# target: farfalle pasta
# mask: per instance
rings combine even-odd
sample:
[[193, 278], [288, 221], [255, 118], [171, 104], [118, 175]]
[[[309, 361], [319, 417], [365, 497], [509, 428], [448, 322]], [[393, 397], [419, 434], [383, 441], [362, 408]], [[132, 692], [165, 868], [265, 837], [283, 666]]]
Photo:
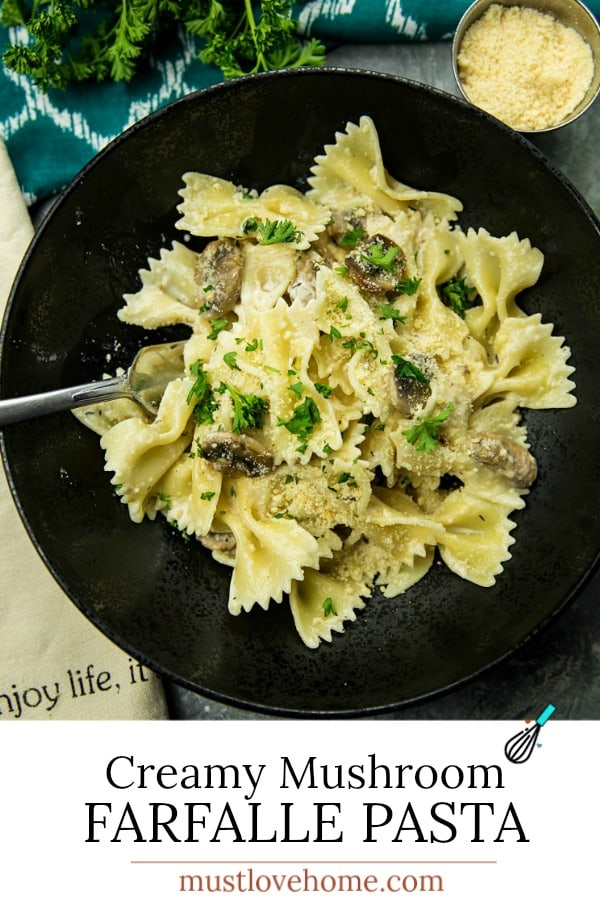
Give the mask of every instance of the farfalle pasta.
[[[496, 238], [483, 229], [463, 231], [457, 222], [461, 201], [446, 194], [415, 189], [396, 180], [385, 168], [375, 124], [366, 116], [339, 133], [314, 161], [305, 192], [280, 184], [258, 192], [203, 173], [184, 174], [177, 226], [183, 233], [140, 273], [140, 289], [125, 296], [120, 319], [150, 329], [179, 323], [189, 327], [183, 374], [168, 385], [155, 419], [127, 400], [78, 412], [80, 419], [98, 432], [112, 482], [135, 522], [161, 515], [232, 571], [228, 610], [233, 614], [288, 601], [298, 635], [312, 649], [353, 621], [375, 591], [379, 602], [410, 590], [427, 573], [437, 555], [456, 575], [482, 586], [492, 586], [511, 555], [515, 511], [521, 509], [538, 472], [520, 409], [568, 408], [576, 402], [569, 349], [538, 311], [527, 315], [519, 305], [519, 293], [538, 282], [544, 255], [516, 233]], [[187, 235], [202, 240], [191, 250]]]

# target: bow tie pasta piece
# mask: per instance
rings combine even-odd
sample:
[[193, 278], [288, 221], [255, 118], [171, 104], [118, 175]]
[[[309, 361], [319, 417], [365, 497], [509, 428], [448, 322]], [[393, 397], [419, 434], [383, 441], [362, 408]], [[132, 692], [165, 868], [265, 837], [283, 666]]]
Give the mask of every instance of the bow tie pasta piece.
[[198, 319], [198, 303], [194, 274], [198, 255], [179, 242], [173, 242], [170, 249], [162, 248], [158, 259], [148, 259], [148, 268], [139, 272], [141, 287], [137, 292], [124, 295], [125, 304], [118, 312], [118, 318], [124, 322], [148, 328], [158, 328], [169, 325], [178, 324], [195, 325]]
[[270, 243], [274, 236], [263, 233], [268, 223], [291, 223], [292, 228], [288, 228], [284, 240], [294, 245], [297, 250], [305, 250], [324, 230], [330, 216], [329, 210], [309, 199], [297, 189], [284, 185], [273, 185], [257, 195], [242, 190], [229, 181], [200, 173], [188, 172], [183, 176], [184, 186], [180, 192], [182, 201], [178, 207], [181, 216], [175, 227], [194, 235], [204, 237], [218, 236], [239, 239], [255, 239]]
[[570, 377], [576, 369], [568, 363], [571, 354], [562, 337], [553, 335], [552, 323], [543, 323], [539, 313], [522, 318], [506, 318], [499, 328], [494, 341], [494, 349], [498, 360], [495, 380], [487, 393], [487, 399], [495, 395], [512, 394], [520, 406], [533, 409], [566, 408], [573, 406], [576, 401], [573, 393], [574, 383]]
[[218, 512], [220, 521], [228, 526], [235, 538], [236, 550], [229, 596], [229, 611], [234, 615], [250, 610], [255, 604], [266, 610], [271, 601], [281, 603], [285, 594], [289, 594], [293, 581], [302, 579], [305, 568], [318, 568], [321, 557], [331, 555], [331, 544], [339, 546], [339, 540], [333, 534], [330, 542], [320, 542], [291, 516], [273, 516], [268, 514], [265, 501], [268, 488], [252, 479], [238, 479], [234, 490], [223, 492]]
[[469, 229], [461, 241], [465, 267], [481, 301], [479, 305], [467, 311], [466, 316], [471, 333], [481, 341], [486, 341], [486, 334], [493, 334], [496, 328], [508, 317], [525, 315], [516, 303], [517, 294], [538, 282], [543, 266], [543, 254], [536, 248], [532, 247], [528, 239], [520, 240], [515, 232], [503, 238], [493, 237], [484, 229]]
[[516, 526], [510, 515], [513, 511], [524, 508], [525, 503], [519, 490], [510, 487], [501, 479], [492, 479], [484, 476], [487, 489], [485, 494], [480, 490], [481, 481], [475, 476], [474, 484], [467, 476], [463, 488], [451, 492], [443, 499], [434, 515], [435, 520], [444, 526], [444, 534], [437, 539], [441, 557], [448, 567], [459, 576], [483, 587], [491, 587], [503, 569], [503, 563], [510, 559], [510, 546], [516, 541], [511, 533]]
[[371, 579], [363, 580], [360, 571], [352, 577], [346, 565], [341, 572], [334, 565], [331, 570], [325, 571], [306, 569], [302, 580], [293, 582], [290, 593], [290, 606], [295, 626], [299, 636], [307, 647], [314, 649], [323, 641], [331, 642], [334, 633], [344, 633], [344, 623], [356, 621], [356, 611], [362, 610], [366, 606], [364, 598], [368, 597], [372, 590]]
[[189, 446], [191, 438], [189, 430], [190, 409], [186, 400], [191, 383], [190, 379], [181, 379], [168, 385], [161, 403], [158, 417], [150, 423], [137, 418], [128, 418], [116, 424], [102, 435], [101, 444], [106, 456], [106, 470], [114, 473], [111, 481], [116, 487], [123, 503], [127, 504], [132, 521], [141, 522], [145, 515], [154, 519], [158, 492], [157, 485], [169, 469], [178, 462]]
[[349, 122], [345, 133], [335, 133], [335, 143], [325, 146], [323, 155], [317, 156], [308, 181], [310, 188], [307, 195], [318, 203], [342, 209], [364, 203], [377, 207], [391, 215], [399, 211], [412, 207], [434, 212], [438, 216], [454, 218], [463, 205], [459, 200], [443, 193], [419, 190], [401, 183], [389, 175], [384, 166], [378, 134], [373, 120], [368, 116], [362, 116], [358, 125]]

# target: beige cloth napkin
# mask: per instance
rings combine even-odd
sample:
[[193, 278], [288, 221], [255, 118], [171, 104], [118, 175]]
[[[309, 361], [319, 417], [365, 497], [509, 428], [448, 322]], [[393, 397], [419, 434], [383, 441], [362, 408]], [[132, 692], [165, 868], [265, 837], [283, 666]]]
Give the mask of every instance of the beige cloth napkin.
[[[0, 722], [19, 719], [102, 719], [107, 720], [162, 719], [168, 716], [163, 688], [159, 678], [127, 655], [89, 622], [61, 590], [44, 566], [27, 535], [15, 507], [2, 469], [0, 476]], [[33, 227], [4, 144], [0, 138], [0, 311], [2, 315], [16, 271], [33, 234]]]

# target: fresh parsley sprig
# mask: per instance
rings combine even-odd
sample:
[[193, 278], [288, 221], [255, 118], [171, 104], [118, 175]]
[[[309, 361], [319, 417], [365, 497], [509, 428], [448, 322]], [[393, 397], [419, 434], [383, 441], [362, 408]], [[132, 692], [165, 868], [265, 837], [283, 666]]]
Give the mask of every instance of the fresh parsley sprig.
[[321, 416], [317, 405], [311, 397], [307, 396], [302, 403], [295, 407], [294, 412], [288, 421], [279, 418], [277, 424], [284, 427], [291, 433], [297, 436], [300, 440], [300, 444], [297, 449], [301, 453], [306, 450], [309, 438], [313, 433], [315, 425], [321, 422]]
[[396, 246], [382, 247], [380, 243], [374, 242], [369, 247], [367, 253], [361, 253], [360, 258], [363, 263], [378, 268], [380, 268], [387, 272], [391, 272], [395, 264], [396, 257], [400, 248]]
[[455, 276], [439, 287], [442, 302], [462, 318], [465, 318], [466, 311], [475, 305], [477, 297], [477, 293], [475, 288], [467, 283], [465, 277], [461, 278]]
[[271, 220], [266, 217], [264, 221], [250, 216], [243, 224], [242, 229], [245, 234], [257, 232], [260, 234], [260, 238], [259, 243], [263, 245], [282, 243], [297, 243], [302, 239], [302, 234], [290, 220]]
[[392, 354], [391, 358], [394, 366], [394, 374], [396, 379], [405, 378], [413, 379], [421, 384], [428, 384], [429, 380], [420, 368], [415, 364], [398, 354]]
[[190, 373], [196, 378], [190, 389], [187, 396], [186, 401], [188, 405], [194, 404], [193, 411], [194, 421], [198, 424], [212, 424], [214, 421], [214, 414], [218, 408], [218, 403], [215, 398], [206, 373], [203, 367], [203, 362], [199, 359], [194, 362], [190, 367]]
[[409, 429], [402, 432], [408, 442], [415, 446], [415, 449], [421, 452], [432, 452], [437, 449], [439, 441], [439, 432], [441, 427], [448, 417], [454, 408], [452, 403], [449, 403], [438, 415], [426, 418], [419, 419], [418, 423]]
[[70, 82], [131, 80], [160, 37], [170, 28], [181, 26], [199, 41], [199, 59], [218, 68], [226, 79], [259, 71], [324, 64], [326, 47], [316, 39], [304, 41], [297, 33], [291, 0], [263, 0], [259, 3], [236, 0], [120, 0], [111, 4], [101, 0], [4, 0], [1, 5], [1, 24], [5, 27], [24, 26], [29, 41], [11, 44], [2, 56], [5, 66], [29, 77], [45, 92], [50, 88], [65, 88]]
[[[188, 20], [186, 24], [189, 30], [200, 35], [206, 42], [206, 47], [200, 54], [200, 60], [219, 66], [226, 78], [279, 68], [294, 68], [309, 65], [322, 65], [325, 58], [324, 44], [314, 38], [304, 43], [295, 33], [296, 22], [291, 15], [291, 0], [263, 0], [258, 5], [247, 0], [242, 3], [231, 0], [210, 0], [211, 14], [192, 23]], [[206, 3], [195, 4], [207, 7]]]
[[234, 413], [232, 425], [232, 429], [235, 433], [239, 434], [247, 428], [254, 427], [259, 429], [262, 425], [264, 416], [269, 407], [268, 399], [251, 393], [246, 394], [239, 391], [231, 385], [227, 383], [222, 383], [217, 389], [220, 393], [229, 392], [233, 402]]

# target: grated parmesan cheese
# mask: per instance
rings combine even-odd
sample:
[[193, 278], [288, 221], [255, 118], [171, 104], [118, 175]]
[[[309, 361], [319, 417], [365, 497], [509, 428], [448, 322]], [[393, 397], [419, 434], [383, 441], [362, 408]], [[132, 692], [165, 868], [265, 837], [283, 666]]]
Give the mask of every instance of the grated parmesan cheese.
[[551, 15], [535, 9], [517, 6], [507, 7], [494, 3], [467, 29], [457, 56], [459, 77], [465, 92], [473, 103], [515, 129], [523, 131], [537, 131], [556, 126], [568, 118], [585, 96], [594, 74], [594, 63], [590, 46], [575, 29], [562, 24]]

